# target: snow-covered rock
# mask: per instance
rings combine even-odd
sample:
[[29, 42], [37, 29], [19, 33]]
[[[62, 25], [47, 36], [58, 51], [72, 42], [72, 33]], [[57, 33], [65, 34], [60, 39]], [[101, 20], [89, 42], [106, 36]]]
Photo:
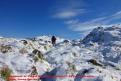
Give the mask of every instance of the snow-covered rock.
[[[0, 68], [1, 68], [5, 65], [6, 65], [12, 70], [12, 74], [15, 75], [29, 75], [33, 74], [33, 69], [32, 69], [34, 66], [34, 71], [40, 76], [44, 76], [39, 79], [41, 81], [121, 81], [121, 40], [121, 27], [113, 27], [115, 26], [107, 28], [100, 27], [96, 28], [87, 35], [81, 42], [78, 40], [72, 40], [74, 41], [64, 39], [57, 37], [57, 44], [54, 46], [52, 46], [51, 41], [51, 36], [40, 36], [33, 38], [24, 39], [6, 38], [0, 38]], [[1, 81], [3, 79], [1, 78], [0, 78]]]

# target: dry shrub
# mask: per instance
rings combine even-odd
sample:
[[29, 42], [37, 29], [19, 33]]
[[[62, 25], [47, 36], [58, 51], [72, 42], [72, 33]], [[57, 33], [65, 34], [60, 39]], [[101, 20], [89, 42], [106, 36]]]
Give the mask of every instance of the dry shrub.
[[12, 81], [10, 80], [9, 79], [10, 75], [11, 77], [12, 72], [8, 67], [4, 67], [0, 70], [0, 74], [1, 78], [2, 78], [6, 81]]
[[9, 45], [1, 45], [0, 47], [0, 51], [3, 53], [11, 52], [12, 51], [12, 47]]
[[24, 48], [23, 48], [18, 51], [22, 54], [28, 53], [28, 51]]

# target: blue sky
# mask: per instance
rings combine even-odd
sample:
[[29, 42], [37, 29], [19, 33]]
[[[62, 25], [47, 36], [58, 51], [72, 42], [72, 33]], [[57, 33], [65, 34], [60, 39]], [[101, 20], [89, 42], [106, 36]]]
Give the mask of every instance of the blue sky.
[[0, 34], [1, 36], [14, 37], [20, 38], [40, 36], [41, 35], [55, 35], [66, 38], [74, 39], [83, 37], [85, 35], [94, 28], [98, 26], [108, 26], [118, 24], [120, 24], [121, 20], [121, 0], [0, 0]]

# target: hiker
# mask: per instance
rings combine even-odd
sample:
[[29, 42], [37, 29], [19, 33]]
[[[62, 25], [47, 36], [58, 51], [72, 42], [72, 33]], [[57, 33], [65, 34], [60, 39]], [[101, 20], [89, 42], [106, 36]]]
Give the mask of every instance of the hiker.
[[[33, 80], [31, 81], [35, 80], [33, 81], [37, 80], [35, 81], [40, 81], [39, 78], [40, 80], [40, 76], [38, 74], [37, 70], [35, 66], [32, 66], [31, 77]], [[30, 81], [30, 80], [29, 79], [29, 81]]]
[[38, 74], [37, 71], [36, 67], [34, 66], [33, 65], [31, 75], [37, 75]]
[[56, 37], [54, 36], [52, 36], [51, 41], [53, 45], [54, 47], [56, 43]]

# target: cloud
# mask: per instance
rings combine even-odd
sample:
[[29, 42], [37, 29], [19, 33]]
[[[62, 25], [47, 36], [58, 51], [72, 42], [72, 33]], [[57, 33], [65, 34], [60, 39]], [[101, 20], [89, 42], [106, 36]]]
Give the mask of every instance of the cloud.
[[[75, 20], [67, 21], [66, 24], [68, 24], [70, 29], [74, 31], [85, 31], [90, 30], [96, 27], [101, 25], [101, 21], [103, 24], [102, 20], [106, 19], [103, 17], [101, 18], [97, 18], [89, 21], [83, 22], [79, 22], [79, 20]], [[69, 22], [70, 22], [70, 23], [69, 24]]]
[[87, 21], [83, 21], [83, 23], [80, 19], [80, 16], [86, 13], [90, 14], [88, 13], [90, 10], [84, 9], [87, 7], [84, 7], [89, 5], [85, 4], [86, 3], [82, 1], [84, 0], [70, 0], [66, 2], [66, 0], [61, 0], [62, 2], [55, 11], [53, 15], [53, 17], [59, 19], [63, 19], [64, 22], [67, 26], [68, 24], [69, 29], [71, 29], [73, 31], [83, 32], [84, 33], [90, 31], [95, 28], [99, 26], [103, 26], [106, 27], [106, 26], [108, 27], [112, 25], [119, 24], [120, 22], [119, 20], [117, 23], [117, 20], [121, 19], [121, 11], [119, 11], [111, 15], [99, 17], [92, 19], [91, 19]]
[[63, 22], [68, 25], [73, 24], [75, 24], [79, 22], [80, 21], [76, 19], [74, 20], [70, 20]]
[[73, 18], [85, 12], [85, 10], [83, 9], [69, 9], [71, 10], [66, 10], [60, 11], [55, 14], [54, 15], [55, 18], [64, 19]]
[[69, 27], [72, 31], [77, 31], [81, 32], [85, 31], [89, 31], [99, 26], [108, 27], [113, 26], [111, 25], [115, 25], [121, 23], [121, 21], [120, 21], [113, 23], [112, 22], [116, 20], [121, 19], [121, 11], [119, 11], [109, 16], [96, 18], [88, 21], [82, 22], [81, 23], [78, 19], [78, 21], [76, 20], [72, 20], [66, 21], [66, 25], [67, 23]]
[[113, 19], [121, 19], [121, 11], [119, 11], [117, 12], [110, 17]]
[[85, 9], [81, 7], [84, 7], [86, 4], [82, 1], [84, 0], [60, 0], [58, 1], [57, 2], [55, 6], [54, 11], [54, 12], [52, 16], [55, 18], [60, 19], [68, 19], [76, 17], [80, 15], [81, 14], [85, 13]]

